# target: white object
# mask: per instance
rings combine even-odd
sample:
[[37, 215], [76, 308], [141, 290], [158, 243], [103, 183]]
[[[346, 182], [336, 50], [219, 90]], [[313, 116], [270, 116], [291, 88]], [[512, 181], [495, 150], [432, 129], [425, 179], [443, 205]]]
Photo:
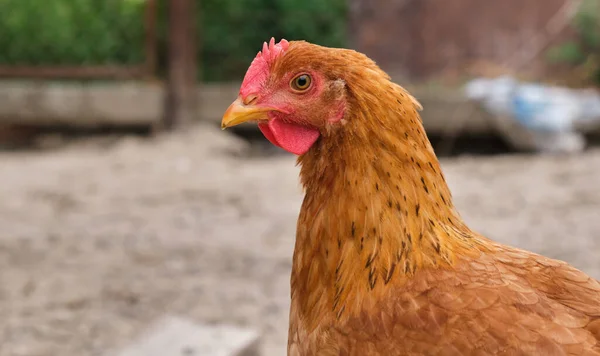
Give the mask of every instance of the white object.
[[582, 151], [585, 146], [585, 138], [579, 131], [586, 128], [600, 127], [600, 95], [593, 91], [577, 90], [531, 83], [522, 83], [509, 76], [503, 76], [493, 79], [478, 78], [468, 83], [465, 88], [465, 94], [471, 100], [479, 102], [483, 108], [493, 115], [495, 127], [514, 148], [550, 153], [573, 153]]

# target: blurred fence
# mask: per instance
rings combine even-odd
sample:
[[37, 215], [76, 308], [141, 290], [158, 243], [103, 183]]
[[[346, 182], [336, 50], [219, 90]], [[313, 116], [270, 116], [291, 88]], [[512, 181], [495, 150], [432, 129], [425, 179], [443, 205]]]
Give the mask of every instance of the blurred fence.
[[[571, 56], [587, 78], [591, 68], [596, 71], [600, 84], [600, 16], [583, 16], [576, 21], [579, 27], [572, 27], [573, 14], [581, 3], [596, 4], [583, 13], [600, 15], [599, 0], [507, 0], [503, 2], [415, 0], [60, 0], [0, 0], [0, 122], [36, 124], [40, 122], [153, 124], [158, 121], [166, 127], [174, 127], [198, 117], [215, 120], [225, 108], [220, 104], [231, 100], [236, 90], [223, 89], [223, 84], [198, 87], [199, 82], [239, 82], [263, 41], [272, 37], [292, 40], [301, 39], [327, 46], [355, 48], [374, 59], [398, 81], [405, 85], [425, 83], [419, 91], [420, 100], [428, 103], [424, 119], [426, 123], [460, 122], [454, 117], [470, 117], [461, 109], [448, 118], [449, 106], [465, 100], [456, 89], [469, 74], [483, 74], [464, 71], [482, 63], [485, 70], [495, 70], [486, 63], [504, 65], [517, 72], [527, 67], [548, 69], [547, 49], [577, 36], [588, 40], [575, 44], [569, 43], [558, 52]], [[449, 71], [455, 76], [449, 88], [429, 88], [430, 81], [438, 84]], [[124, 86], [124, 79], [157, 79], [130, 81]], [[478, 127], [469, 119], [469, 126]]]
[[[91, 125], [123, 123], [133, 123], [172, 128], [188, 121], [195, 116], [196, 57], [194, 0], [49, 0], [41, 1], [1, 0], [0, 8], [0, 78], [16, 80], [27, 79], [34, 80], [35, 85], [3, 81], [0, 90], [1, 97], [0, 119], [10, 124], [34, 124], [69, 123]], [[115, 82], [112, 87], [107, 87], [106, 80], [151, 79], [164, 78], [160, 87], [139, 83], [124, 85]], [[40, 80], [62, 81], [58, 84], [41, 84]], [[102, 85], [90, 86], [90, 80], [102, 80]], [[163, 67], [159, 74], [159, 60], [162, 56]], [[158, 104], [162, 109], [156, 110]]]
[[[160, 121], [166, 127], [174, 127], [197, 116], [197, 85], [201, 78], [203, 82], [240, 80], [262, 42], [270, 37], [305, 40], [331, 46], [344, 46], [346, 42], [346, 0], [201, 0], [0, 0], [0, 123], [48, 123], [57, 121], [77, 124], [106, 123], [140, 123], [156, 121], [156, 104], [146, 105], [162, 95]], [[155, 78], [152, 82], [136, 81], [125, 86], [118, 84], [121, 80]], [[108, 107], [116, 98], [120, 98], [120, 107]], [[146, 110], [130, 108], [151, 108], [152, 116]]]

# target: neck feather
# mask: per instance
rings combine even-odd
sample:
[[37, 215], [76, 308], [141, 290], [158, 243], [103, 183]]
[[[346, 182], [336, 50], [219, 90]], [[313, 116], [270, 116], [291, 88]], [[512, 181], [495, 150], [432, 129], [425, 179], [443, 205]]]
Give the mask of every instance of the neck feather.
[[[454, 264], [458, 252], [466, 254], [474, 243], [475, 236], [462, 221], [454, 208], [451, 195], [432, 147], [424, 132], [418, 112], [419, 105], [404, 89], [390, 82], [379, 85], [387, 89], [377, 93], [352, 96], [347, 118], [341, 127], [328, 133], [306, 154], [298, 158], [301, 165], [301, 180], [306, 192], [298, 223], [292, 278], [292, 295], [302, 299], [299, 307], [317, 314], [332, 310], [338, 319], [351, 309], [344, 301], [367, 295], [373, 296], [382, 295], [389, 285], [399, 285], [421, 268], [440, 268]], [[328, 297], [322, 298], [324, 292]]]

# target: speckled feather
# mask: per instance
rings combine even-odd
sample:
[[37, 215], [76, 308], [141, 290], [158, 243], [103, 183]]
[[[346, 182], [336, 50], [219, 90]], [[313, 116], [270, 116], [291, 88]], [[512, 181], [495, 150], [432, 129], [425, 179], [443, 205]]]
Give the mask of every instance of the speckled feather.
[[[421, 108], [416, 99], [395, 83], [367, 57], [354, 51], [321, 47], [304, 42], [290, 42], [283, 56], [274, 60], [271, 69], [273, 77], [309, 69], [323, 73], [332, 83], [324, 93], [325, 98], [346, 98], [346, 111], [341, 122], [323, 127], [319, 141], [298, 160], [306, 194], [298, 221], [291, 285], [291, 304], [288, 354], [292, 356], [327, 355], [600, 355], [600, 283], [565, 263], [496, 243], [470, 230], [457, 213], [438, 161], [426, 136], [418, 112]], [[314, 109], [315, 121], [330, 113], [325, 105]]]

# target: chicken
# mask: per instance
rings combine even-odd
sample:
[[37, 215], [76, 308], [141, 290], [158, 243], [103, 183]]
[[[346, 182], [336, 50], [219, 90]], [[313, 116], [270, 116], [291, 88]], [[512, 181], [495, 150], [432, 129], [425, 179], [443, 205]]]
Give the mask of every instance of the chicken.
[[291, 280], [291, 299], [288, 356], [331, 355], [365, 356], [425, 355], [600, 355], [600, 283], [566, 263], [494, 242], [469, 229], [456, 211], [440, 165], [425, 134], [419, 114], [420, 104], [366, 56], [351, 50], [327, 48], [301, 41], [275, 43], [272, 39], [253, 60], [243, 81], [238, 97], [227, 110], [222, 120], [223, 128], [254, 120], [267, 139], [277, 146], [297, 155], [305, 195], [298, 221]]

